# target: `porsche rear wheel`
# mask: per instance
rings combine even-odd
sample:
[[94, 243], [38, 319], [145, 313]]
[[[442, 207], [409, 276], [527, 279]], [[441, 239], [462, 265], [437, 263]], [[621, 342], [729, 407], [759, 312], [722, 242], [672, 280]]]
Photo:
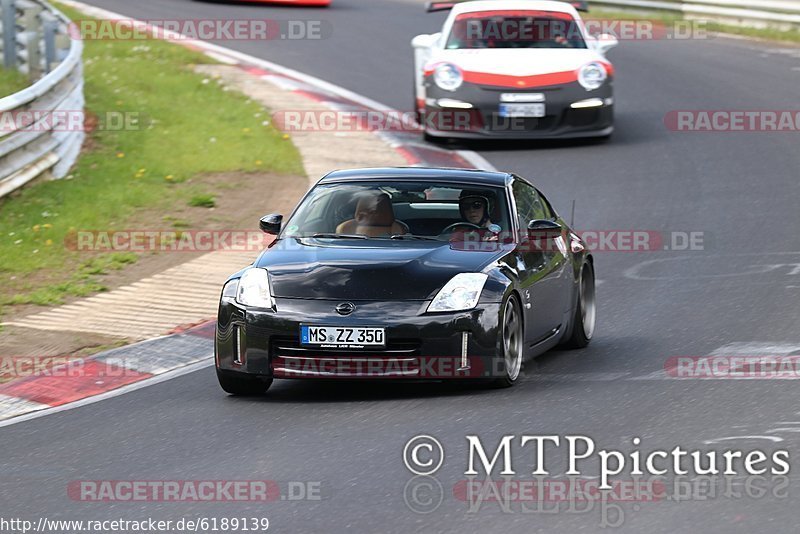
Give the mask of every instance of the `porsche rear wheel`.
[[222, 372], [217, 369], [217, 377], [220, 385], [223, 390], [228, 393], [235, 396], [256, 396], [264, 394], [268, 390], [272, 383], [272, 379], [263, 380], [259, 378], [254, 378], [246, 376], [242, 377], [238, 377], [231, 374]]

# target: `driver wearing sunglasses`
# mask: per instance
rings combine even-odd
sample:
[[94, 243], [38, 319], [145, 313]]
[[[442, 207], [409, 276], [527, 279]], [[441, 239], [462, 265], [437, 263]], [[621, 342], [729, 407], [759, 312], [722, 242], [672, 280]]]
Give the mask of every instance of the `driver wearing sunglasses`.
[[459, 208], [462, 218], [467, 222], [483, 228], [488, 228], [494, 224], [490, 218], [490, 203], [488, 197], [477, 193], [465, 190], [461, 194], [459, 198]]

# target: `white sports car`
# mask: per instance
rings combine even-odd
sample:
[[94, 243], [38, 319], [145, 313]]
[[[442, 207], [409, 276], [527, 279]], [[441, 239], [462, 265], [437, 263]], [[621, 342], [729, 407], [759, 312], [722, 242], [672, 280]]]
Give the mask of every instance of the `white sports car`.
[[441, 32], [414, 37], [416, 108], [427, 138], [535, 138], [608, 137], [613, 130], [613, 66], [604, 56], [619, 41], [611, 34], [589, 35], [575, 6], [583, 8], [586, 3], [542, 0], [475, 0], [428, 3], [428, 11], [451, 10]]

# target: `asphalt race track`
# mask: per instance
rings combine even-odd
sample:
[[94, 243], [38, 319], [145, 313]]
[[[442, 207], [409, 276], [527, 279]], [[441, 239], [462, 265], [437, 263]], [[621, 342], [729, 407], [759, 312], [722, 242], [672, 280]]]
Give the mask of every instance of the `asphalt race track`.
[[[800, 462], [800, 409], [794, 380], [679, 380], [663, 376], [664, 363], [673, 356], [800, 354], [800, 208], [800, 156], [797, 133], [689, 133], [668, 131], [663, 120], [668, 111], [687, 109], [796, 109], [800, 78], [800, 50], [722, 37], [687, 41], [624, 41], [608, 55], [616, 66], [616, 131], [609, 142], [469, 143], [498, 169], [518, 172], [538, 184], [560, 212], [568, 214], [576, 202], [575, 227], [586, 230], [638, 230], [704, 233], [704, 251], [596, 252], [599, 309], [596, 338], [587, 350], [554, 352], [527, 364], [523, 381], [510, 390], [494, 391], [435, 384], [310, 383], [278, 381], [263, 400], [232, 399], [219, 390], [212, 367], [109, 400], [0, 429], [0, 487], [4, 508], [16, 515], [57, 519], [269, 517], [272, 532], [478, 532], [594, 531], [622, 515], [622, 528], [634, 532], [720, 532], [797, 531], [800, 482], [792, 472], [784, 482], [764, 475], [765, 495], [744, 492], [749, 481], [732, 481], [734, 491], [678, 502], [674, 495], [650, 502], [617, 502], [610, 518], [597, 506], [583, 514], [551, 502], [544, 512], [486, 504], [472, 513], [453, 490], [466, 471], [468, 434], [476, 434], [494, 448], [503, 435], [587, 435], [601, 448], [630, 450], [633, 436], [642, 438], [642, 449], [789, 449], [793, 463]], [[278, 8], [178, 0], [92, 0], [92, 4], [139, 19], [212, 18], [320, 19], [329, 23], [333, 33], [322, 41], [225, 42], [220, 44], [297, 69], [402, 110], [411, 109], [412, 96], [411, 37], [437, 31], [445, 14], [425, 14], [420, 2], [408, 0], [335, 0], [331, 9]], [[66, 486], [74, 480], [189, 480], [318, 481], [321, 499], [264, 503], [144, 502], [126, 503], [82, 502], [69, 497]], [[442, 469], [416, 493], [402, 454], [406, 441], [419, 434], [435, 435], [447, 451]], [[519, 472], [530, 473], [532, 457], [519, 455]], [[555, 460], [549, 468], [553, 479], [566, 470]]]

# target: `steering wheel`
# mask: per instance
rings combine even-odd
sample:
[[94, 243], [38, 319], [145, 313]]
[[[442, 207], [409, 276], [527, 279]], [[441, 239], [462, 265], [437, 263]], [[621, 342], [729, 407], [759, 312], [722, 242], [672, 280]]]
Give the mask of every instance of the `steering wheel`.
[[448, 226], [440, 232], [440, 235], [453, 232], [457, 228], [464, 227], [475, 230], [484, 230], [484, 228], [478, 225], [471, 223], [461, 221], [463, 222], [457, 222], [452, 224]]

